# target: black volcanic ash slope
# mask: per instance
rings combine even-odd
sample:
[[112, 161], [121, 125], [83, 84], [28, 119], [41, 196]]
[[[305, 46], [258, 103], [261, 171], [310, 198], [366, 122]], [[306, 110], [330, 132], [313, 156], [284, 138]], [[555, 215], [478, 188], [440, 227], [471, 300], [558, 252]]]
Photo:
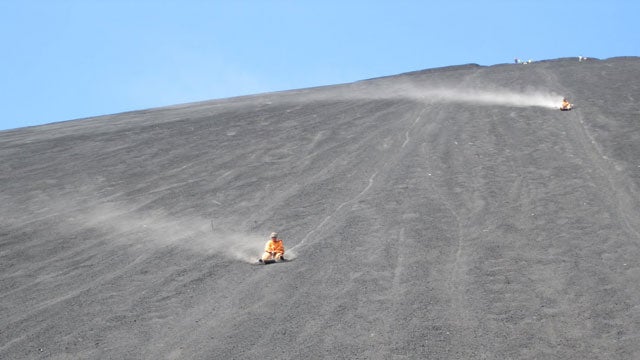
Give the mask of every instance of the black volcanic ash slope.
[[[249, 358], [296, 359], [306, 358], [579, 359], [627, 359], [640, 357], [640, 263], [640, 160], [640, 61], [637, 57], [582, 61], [563, 59], [523, 65], [463, 66], [429, 70], [335, 86], [258, 95], [141, 111], [0, 132], [0, 359], [122, 358], [169, 359]], [[293, 262], [268, 266], [253, 266], [269, 231], [280, 231]], [[544, 106], [545, 102], [565, 95], [577, 105], [575, 111], [563, 112]]]

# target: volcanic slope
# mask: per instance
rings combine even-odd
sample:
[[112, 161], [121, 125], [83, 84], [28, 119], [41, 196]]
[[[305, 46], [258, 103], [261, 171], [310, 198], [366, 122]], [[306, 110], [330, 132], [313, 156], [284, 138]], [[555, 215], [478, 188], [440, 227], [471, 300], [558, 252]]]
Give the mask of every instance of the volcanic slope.
[[[139, 359], [357, 359], [640, 359], [640, 82], [640, 58], [622, 57], [603, 60], [558, 59], [525, 65], [459, 66], [427, 70], [341, 85], [264, 94], [132, 112], [0, 132], [0, 359], [65, 359], [88, 358]], [[271, 231], [279, 231], [291, 262], [264, 266], [254, 265]], [[577, 106], [567, 113], [556, 109], [564, 95]]]

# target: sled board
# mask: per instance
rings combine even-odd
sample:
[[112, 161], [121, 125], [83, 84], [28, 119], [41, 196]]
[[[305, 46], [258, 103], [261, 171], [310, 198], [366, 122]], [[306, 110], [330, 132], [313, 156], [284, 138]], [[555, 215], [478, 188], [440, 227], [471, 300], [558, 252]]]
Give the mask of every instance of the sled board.
[[277, 263], [279, 263], [288, 262], [292, 260], [286, 259], [284, 260], [279, 261], [273, 260], [267, 260], [260, 262], [261, 261], [256, 261], [255, 265], [267, 265]]

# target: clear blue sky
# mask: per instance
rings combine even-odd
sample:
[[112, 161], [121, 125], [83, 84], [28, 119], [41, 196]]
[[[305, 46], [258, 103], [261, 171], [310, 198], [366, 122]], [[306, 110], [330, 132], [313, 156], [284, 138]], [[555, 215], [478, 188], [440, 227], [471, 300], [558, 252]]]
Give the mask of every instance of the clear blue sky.
[[566, 1], [529, 0], [525, 1], [445, 1], [411, 0], [367, 1], [331, 0], [317, 1], [169, 0], [0, 0], [0, 40], [2, 48], [0, 59], [0, 130], [189, 102], [341, 83], [429, 68], [470, 63], [485, 65], [513, 62], [514, 58], [539, 60], [582, 55], [599, 58], [640, 55], [640, 2], [634, 0]]

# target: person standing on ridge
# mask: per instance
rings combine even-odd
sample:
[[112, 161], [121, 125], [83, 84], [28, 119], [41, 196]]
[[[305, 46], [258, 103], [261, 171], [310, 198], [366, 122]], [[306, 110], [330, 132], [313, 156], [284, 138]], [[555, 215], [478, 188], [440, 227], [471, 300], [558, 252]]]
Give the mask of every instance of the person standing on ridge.
[[270, 240], [266, 243], [264, 253], [258, 261], [261, 263], [267, 263], [277, 261], [285, 261], [284, 255], [285, 251], [282, 239], [278, 239], [278, 235], [276, 232], [272, 232], [270, 236]]

